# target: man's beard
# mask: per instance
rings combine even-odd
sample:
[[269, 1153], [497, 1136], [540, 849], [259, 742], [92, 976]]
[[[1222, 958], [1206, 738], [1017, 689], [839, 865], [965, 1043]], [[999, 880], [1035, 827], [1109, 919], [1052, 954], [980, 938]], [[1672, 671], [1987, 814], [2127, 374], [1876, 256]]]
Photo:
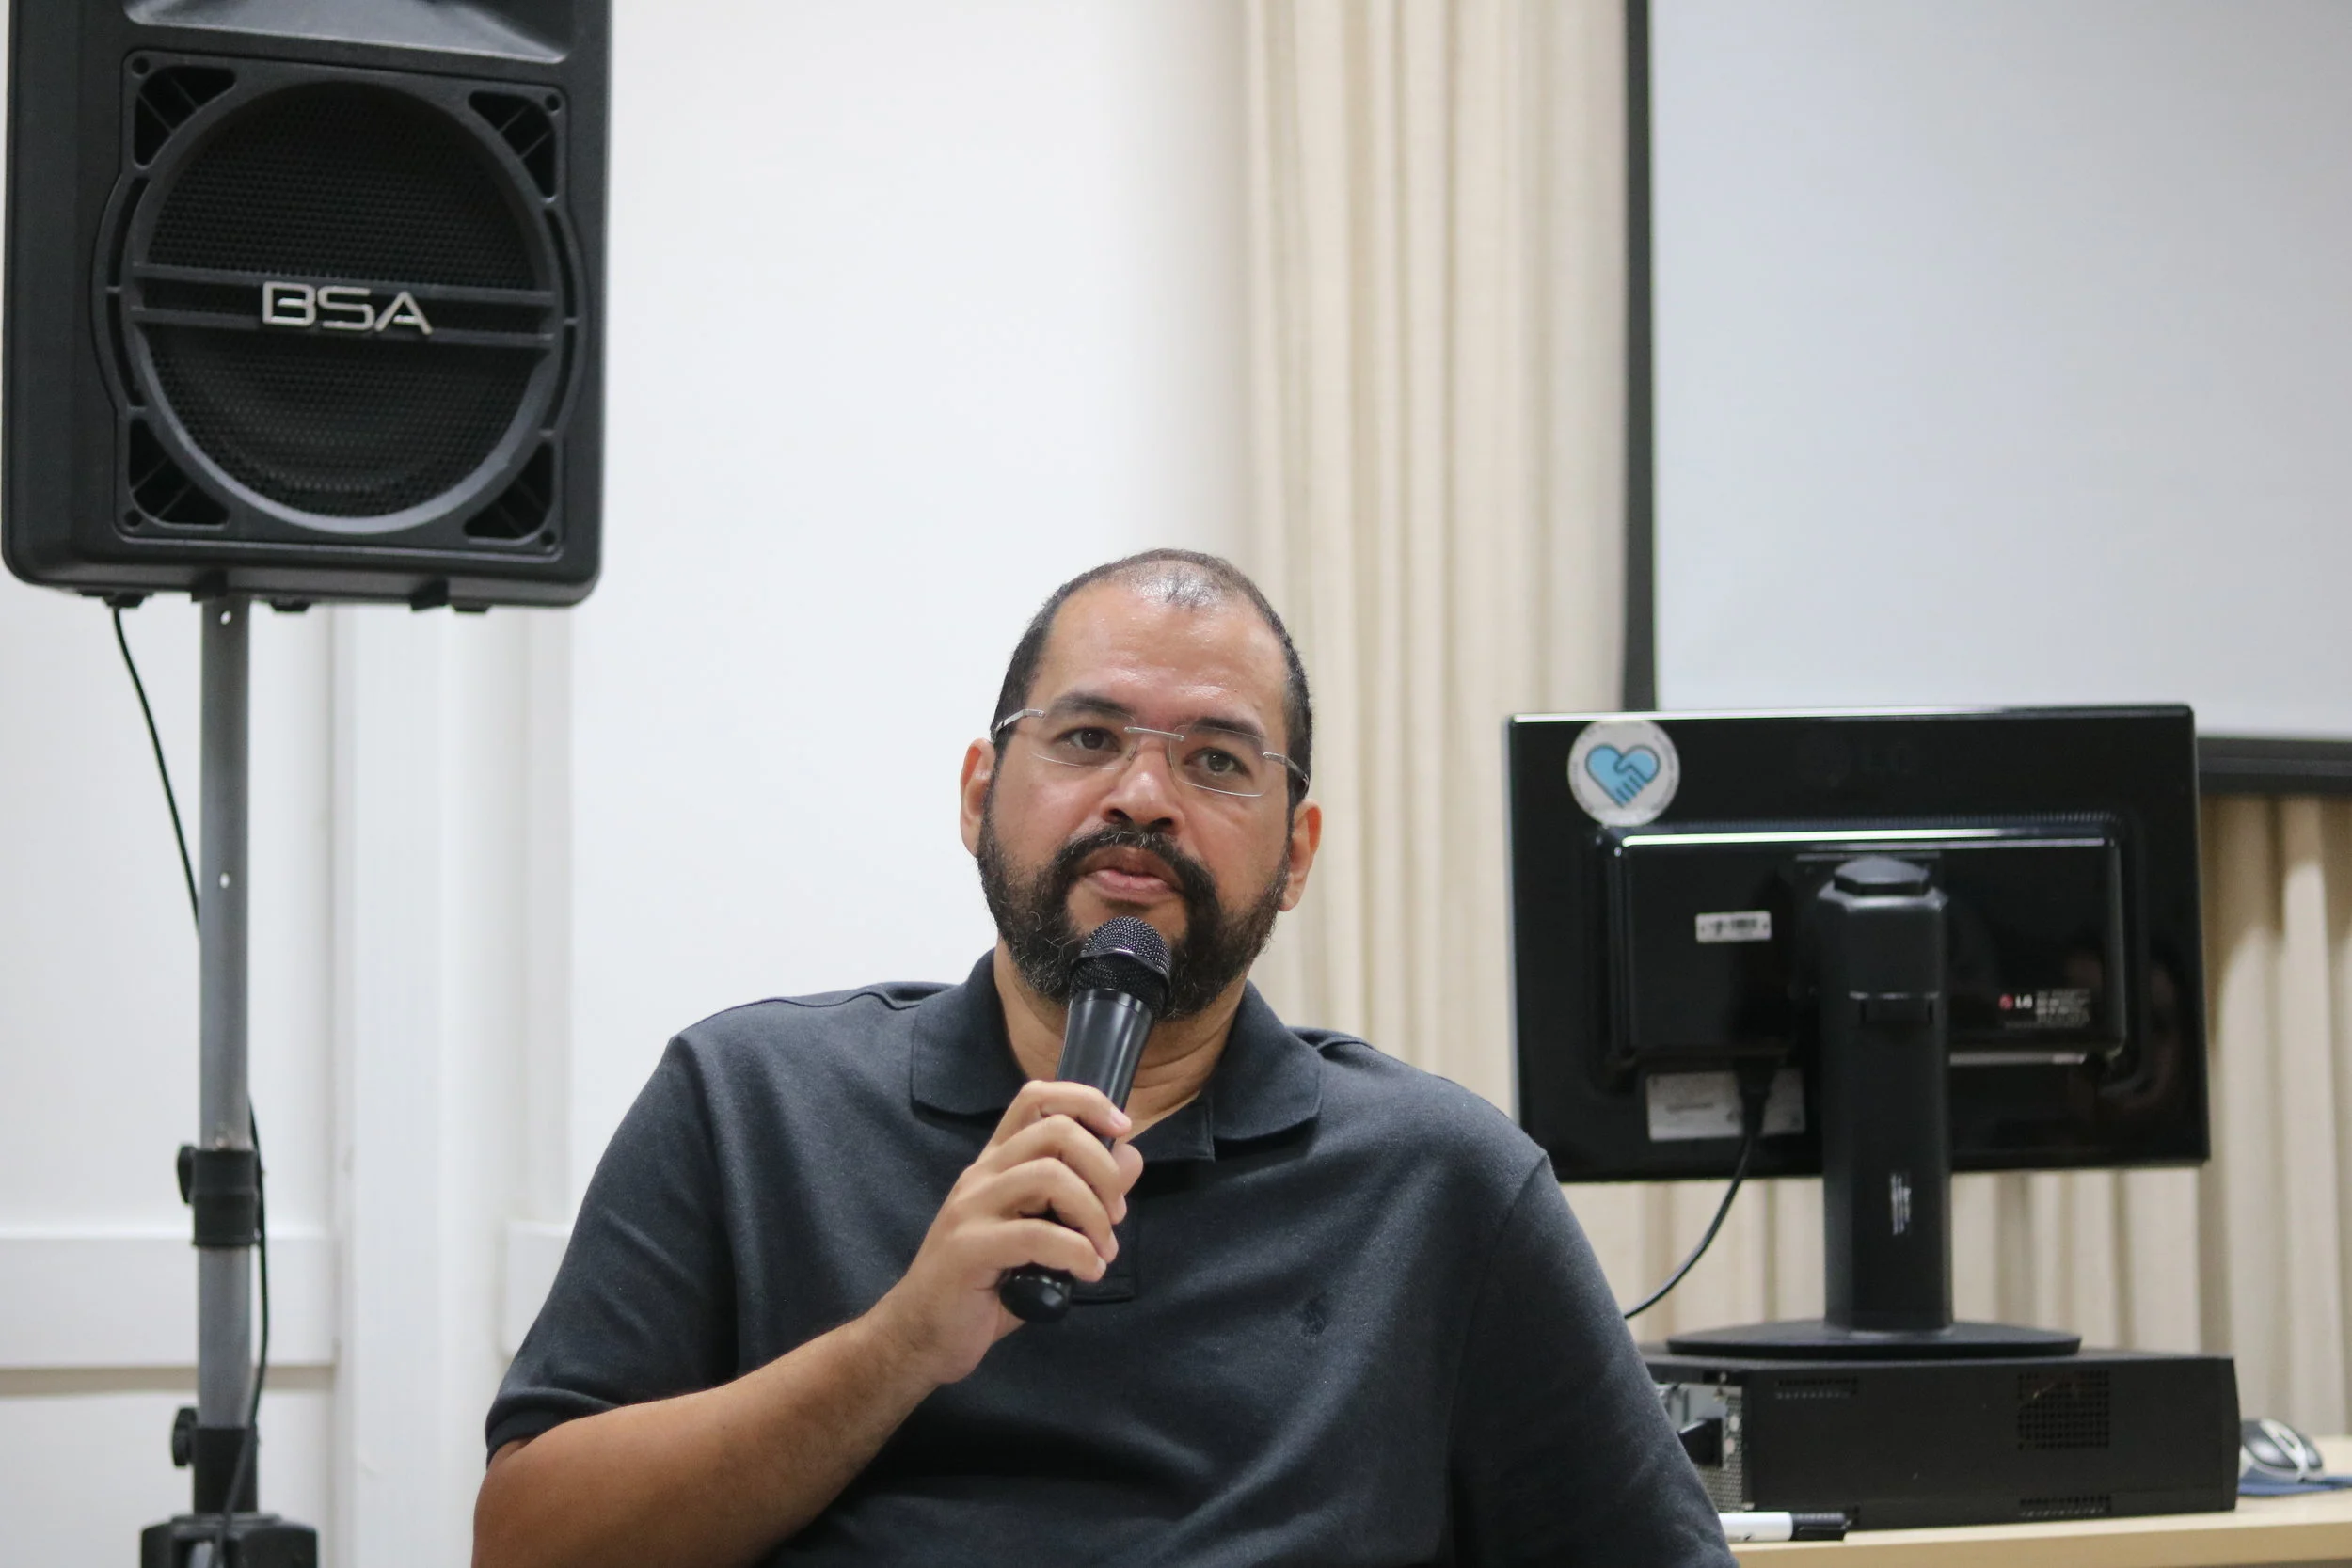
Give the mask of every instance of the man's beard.
[[1132, 827], [1107, 827], [1071, 841], [1037, 874], [1022, 882], [1009, 864], [993, 828], [992, 800], [983, 810], [977, 857], [986, 901], [1016, 968], [1028, 987], [1051, 1002], [1067, 1003], [1073, 988], [1073, 973], [1088, 933], [1077, 930], [1069, 911], [1069, 898], [1089, 858], [1106, 849], [1132, 848], [1156, 856], [1175, 878], [1186, 914], [1184, 936], [1171, 948], [1168, 1001], [1159, 1017], [1174, 1021], [1198, 1014], [1245, 974], [1269, 941], [1288, 881], [1287, 860], [1279, 867], [1262, 895], [1248, 909], [1228, 915], [1209, 871], [1162, 834]]

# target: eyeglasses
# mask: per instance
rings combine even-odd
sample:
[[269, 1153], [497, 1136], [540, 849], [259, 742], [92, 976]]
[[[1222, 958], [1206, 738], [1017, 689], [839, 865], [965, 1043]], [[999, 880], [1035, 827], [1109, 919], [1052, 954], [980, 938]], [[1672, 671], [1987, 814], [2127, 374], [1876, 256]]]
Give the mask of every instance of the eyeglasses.
[[1120, 725], [1096, 712], [1053, 714], [1034, 708], [1011, 714], [996, 725], [991, 736], [998, 738], [1026, 720], [1041, 721], [1020, 732], [1028, 750], [1043, 761], [1109, 773], [1123, 769], [1148, 740], [1164, 746], [1171, 776], [1188, 786], [1219, 796], [1260, 798], [1294, 773], [1303, 787], [1308, 776], [1284, 755], [1262, 749], [1257, 737], [1223, 726], [1202, 725], [1184, 731], [1168, 731], [1137, 725]]

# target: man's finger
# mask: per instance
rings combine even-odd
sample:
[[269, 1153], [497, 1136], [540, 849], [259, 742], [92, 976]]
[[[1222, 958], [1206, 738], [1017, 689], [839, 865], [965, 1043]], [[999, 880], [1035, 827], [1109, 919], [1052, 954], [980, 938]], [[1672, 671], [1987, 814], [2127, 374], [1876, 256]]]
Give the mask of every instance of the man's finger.
[[1107, 1272], [1107, 1264], [1082, 1234], [1044, 1219], [1018, 1218], [987, 1227], [975, 1235], [974, 1258], [992, 1287], [1004, 1273], [1032, 1264], [1055, 1269], [1089, 1282], [1098, 1280]]
[[1126, 1194], [1141, 1165], [1139, 1157], [1125, 1164], [1090, 1132], [1067, 1117], [1057, 1116], [1034, 1124], [984, 1153], [977, 1167], [990, 1172], [1006, 1171], [1037, 1159], [1055, 1159], [1071, 1167], [1095, 1193], [1116, 1220], [1124, 1217]]
[[1132, 1121], [1099, 1090], [1090, 1085], [1057, 1080], [1034, 1080], [1024, 1085], [1002, 1118], [990, 1143], [1000, 1144], [1030, 1125], [1056, 1115], [1067, 1116], [1106, 1140], [1122, 1136], [1132, 1130]]
[[1059, 1160], [1041, 1157], [994, 1176], [977, 1196], [985, 1212], [1005, 1218], [1052, 1215], [1063, 1225], [1083, 1233], [1105, 1261], [1118, 1250], [1108, 1212], [1093, 1189]]

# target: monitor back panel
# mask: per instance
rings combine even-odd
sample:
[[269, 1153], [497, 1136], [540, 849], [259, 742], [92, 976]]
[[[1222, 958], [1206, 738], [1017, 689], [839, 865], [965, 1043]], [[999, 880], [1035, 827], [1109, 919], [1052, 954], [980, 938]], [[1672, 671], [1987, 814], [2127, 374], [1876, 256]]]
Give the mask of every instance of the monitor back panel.
[[2174, 707], [1646, 717], [1670, 752], [1671, 799], [1646, 823], [1604, 825], [1570, 784], [1580, 736], [1604, 715], [1521, 716], [1508, 725], [1516, 1043], [1520, 1121], [1549, 1150], [1564, 1180], [1720, 1176], [1737, 1149], [1730, 1067], [1742, 1054], [1787, 1053], [1756, 1168], [1763, 1176], [1820, 1171], [1804, 943], [1805, 898], [1841, 858], [1880, 851], [1928, 862], [1950, 895], [1953, 1161], [1962, 1171], [2193, 1163], [2208, 1152], [2193, 716]]

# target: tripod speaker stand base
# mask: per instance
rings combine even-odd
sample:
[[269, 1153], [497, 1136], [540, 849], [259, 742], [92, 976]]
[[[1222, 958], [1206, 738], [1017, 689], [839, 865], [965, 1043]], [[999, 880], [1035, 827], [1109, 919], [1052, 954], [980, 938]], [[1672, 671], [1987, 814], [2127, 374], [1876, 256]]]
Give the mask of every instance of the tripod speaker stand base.
[[184, 1515], [146, 1528], [141, 1533], [140, 1568], [316, 1568], [318, 1555], [316, 1532], [310, 1527], [283, 1520], [278, 1514], [239, 1513], [231, 1517], [227, 1556], [215, 1562], [211, 1557], [219, 1529], [218, 1514]]

